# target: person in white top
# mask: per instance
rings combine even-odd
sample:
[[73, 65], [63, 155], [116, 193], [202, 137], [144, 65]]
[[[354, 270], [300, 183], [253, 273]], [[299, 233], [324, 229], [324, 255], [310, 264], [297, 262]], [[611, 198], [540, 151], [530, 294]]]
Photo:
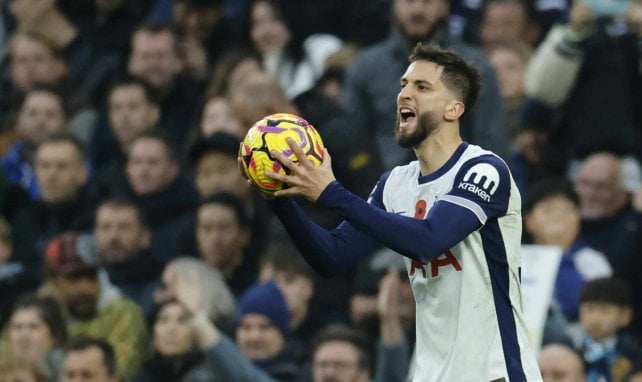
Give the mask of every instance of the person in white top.
[[[277, 192], [269, 203], [310, 265], [324, 276], [347, 270], [382, 244], [403, 255], [417, 305], [416, 313], [417, 337], [413, 381], [476, 381], [542, 381], [536, 359], [528, 339], [522, 314], [520, 280], [521, 198], [506, 163], [493, 153], [462, 141], [458, 127], [462, 116], [472, 108], [481, 86], [478, 72], [454, 52], [436, 47], [418, 44], [410, 56], [410, 64], [400, 80], [401, 88], [397, 98], [397, 122], [394, 135], [401, 146], [415, 149], [417, 160], [384, 174], [366, 202], [348, 191], [334, 179], [329, 152], [325, 151], [323, 163], [318, 168], [308, 161], [292, 139], [288, 142], [298, 159], [297, 164], [281, 153], [272, 152], [290, 171], [288, 176], [267, 171], [268, 176], [286, 182], [291, 187]], [[307, 218], [294, 200], [289, 196], [302, 196], [341, 215], [346, 220], [333, 231], [327, 231]]]

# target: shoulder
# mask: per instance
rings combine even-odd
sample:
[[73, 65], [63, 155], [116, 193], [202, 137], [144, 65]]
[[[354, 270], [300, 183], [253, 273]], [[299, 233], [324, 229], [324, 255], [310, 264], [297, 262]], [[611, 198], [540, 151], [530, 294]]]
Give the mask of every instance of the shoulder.
[[405, 181], [409, 179], [414, 179], [418, 178], [420, 173], [420, 169], [418, 161], [413, 161], [408, 164], [394, 167], [393, 169], [383, 174], [389, 176], [386, 176], [396, 182], [401, 182]]
[[508, 166], [504, 160], [492, 152], [475, 145], [470, 144], [463, 156], [461, 166], [457, 174], [468, 178], [473, 174], [478, 172], [480, 176], [483, 175], [495, 177], [510, 177], [510, 171]]

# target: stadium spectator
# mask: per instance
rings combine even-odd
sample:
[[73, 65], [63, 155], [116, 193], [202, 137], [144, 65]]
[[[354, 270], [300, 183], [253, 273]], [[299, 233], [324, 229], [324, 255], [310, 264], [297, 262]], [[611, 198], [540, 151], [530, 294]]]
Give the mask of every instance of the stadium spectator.
[[481, 18], [479, 34], [480, 44], [486, 52], [491, 51], [497, 44], [516, 43], [523, 43], [532, 48], [536, 47], [540, 37], [540, 27], [536, 19], [536, 14], [533, 1], [525, 0], [489, 0], [484, 2], [481, 12]]
[[551, 343], [543, 347], [540, 352], [538, 360], [541, 373], [543, 378], [543, 382], [586, 382], [586, 375], [584, 369], [584, 365], [582, 357], [572, 348], [567, 345], [559, 343]]
[[24, 0], [11, 1], [10, 10], [16, 21], [18, 30], [24, 30], [42, 36], [64, 61], [64, 76], [54, 83], [64, 89], [70, 108], [70, 122], [71, 130], [83, 143], [87, 143], [97, 116], [93, 107], [99, 103], [102, 98], [102, 90], [107, 80], [116, 69], [119, 64], [119, 56], [112, 54], [98, 51], [61, 10], [59, 1], [41, 1], [36, 5]]
[[86, 380], [87, 376], [91, 376], [93, 382], [118, 382], [121, 380], [117, 374], [117, 355], [111, 345], [105, 341], [88, 337], [81, 337], [76, 339], [72, 339], [66, 348], [61, 378], [59, 382], [73, 382]]
[[290, 7], [286, 2], [279, 0], [254, 0], [249, 2], [247, 20], [244, 31], [254, 50], [260, 57], [262, 65], [266, 72], [276, 79], [287, 95], [288, 99], [292, 99], [303, 92], [312, 88], [322, 73], [326, 58], [342, 46], [342, 41], [335, 36], [327, 34], [317, 34], [306, 36], [299, 30], [302, 26], [298, 20], [299, 15], [295, 13], [296, 7]]
[[293, 336], [306, 347], [319, 329], [324, 326], [327, 312], [323, 312], [318, 303], [319, 298], [328, 299], [333, 290], [329, 289], [324, 297], [320, 297], [319, 294], [326, 291], [315, 290], [315, 281], [312, 269], [307, 265], [294, 246], [289, 240], [279, 238], [271, 241], [267, 249], [260, 259], [260, 263], [258, 281], [262, 282], [273, 281], [286, 299], [291, 318], [290, 323]]
[[580, 322], [583, 329], [573, 335], [573, 342], [576, 349], [582, 353], [586, 369], [588, 381], [607, 380], [617, 381], [623, 379], [631, 368], [633, 361], [642, 358], [642, 348], [626, 330], [631, 320], [632, 316], [630, 293], [626, 284], [621, 280], [613, 278], [601, 278], [587, 282], [582, 289], [580, 297]]
[[604, 255], [589, 246], [580, 236], [580, 226], [581, 222], [579, 200], [570, 182], [554, 179], [544, 179], [533, 185], [529, 190], [523, 206], [524, 228], [531, 235], [534, 244], [559, 247], [562, 251], [562, 256], [558, 269], [553, 293], [556, 303], [562, 311], [568, 322], [576, 323], [578, 318], [580, 290], [586, 281], [601, 277], [607, 277], [612, 275], [612, 268]]
[[387, 170], [399, 164], [405, 164], [412, 154], [409, 150], [397, 146], [394, 140], [392, 127], [395, 126], [395, 102], [399, 87], [399, 79], [407, 67], [410, 51], [417, 42], [428, 42], [450, 47], [476, 66], [481, 72], [484, 85], [475, 107], [468, 111], [469, 115], [462, 121], [461, 133], [464, 140], [479, 145], [496, 153], [502, 158], [507, 159], [510, 145], [504, 124], [505, 116], [500, 93], [492, 67], [483, 52], [448, 35], [447, 18], [449, 11], [449, 2], [445, 0], [430, 1], [402, 0], [393, 0], [394, 29], [385, 40], [366, 49], [356, 58], [354, 63], [347, 72], [344, 93], [344, 104], [351, 119], [350, 128], [358, 131], [357, 136], [374, 136], [377, 152]]
[[533, 50], [527, 45], [522, 43], [515, 42], [513, 43], [499, 43], [490, 48], [487, 53], [490, 61], [497, 74], [498, 83], [506, 112], [506, 130], [513, 144], [519, 145], [519, 141], [518, 134], [521, 133], [521, 110], [526, 98], [524, 83], [526, 70]]
[[160, 133], [150, 132], [139, 135], [133, 142], [128, 153], [127, 163], [123, 170], [127, 178], [127, 186], [125, 190], [115, 190], [112, 195], [130, 197], [141, 209], [152, 231], [152, 252], [162, 264], [177, 256], [178, 244], [174, 238], [178, 233], [182, 232], [197, 204], [198, 196], [192, 185], [182, 171], [175, 153], [166, 136]]
[[7, 351], [12, 354], [27, 358], [35, 363], [41, 363], [47, 366], [52, 382], [56, 382], [63, 355], [62, 349], [67, 342], [67, 329], [61, 308], [56, 300], [50, 297], [41, 297], [33, 295], [24, 295], [15, 304], [8, 321], [6, 332]]
[[7, 41], [8, 51], [7, 78], [2, 82], [0, 94], [0, 106], [1, 110], [0, 125], [5, 132], [13, 124], [11, 112], [21, 95], [33, 86], [39, 83], [52, 85], [61, 82], [67, 72], [67, 66], [59, 51], [55, 49], [51, 42], [40, 35], [32, 32], [22, 31], [15, 31]]
[[[59, 298], [67, 317], [67, 328], [71, 337], [88, 336], [106, 341], [113, 347], [116, 355], [118, 375], [123, 376], [131, 375], [140, 365], [144, 356], [147, 336], [145, 322], [142, 310], [136, 303], [124, 296], [108, 279], [104, 272], [100, 270], [91, 235], [79, 235], [73, 232], [66, 232], [52, 239], [44, 252], [47, 269], [47, 282], [41, 292]], [[68, 353], [65, 359], [63, 372], [69, 378], [68, 362], [70, 358]]]
[[247, 187], [247, 180], [240, 174], [237, 158], [239, 147], [240, 139], [226, 132], [216, 132], [206, 138], [200, 139], [190, 148], [189, 155], [190, 162], [193, 168], [194, 182], [202, 201], [220, 191], [226, 191], [234, 194], [248, 204], [248, 208], [255, 209], [251, 188]]
[[634, 247], [637, 239], [642, 229], [640, 213], [635, 211], [632, 207], [630, 195], [625, 184], [626, 176], [625, 168], [621, 159], [611, 153], [599, 152], [591, 155], [581, 162], [574, 179], [575, 187], [580, 203], [580, 211], [582, 220], [581, 237], [592, 247], [606, 255], [612, 267], [617, 274], [623, 270], [622, 265], [628, 258], [639, 256]]
[[67, 230], [88, 231], [92, 228], [95, 203], [93, 196], [88, 187], [88, 169], [80, 142], [73, 136], [66, 133], [60, 133], [47, 137], [38, 147], [35, 154], [35, 171], [41, 193], [41, 199], [24, 208], [16, 217], [13, 223], [13, 243], [16, 258], [22, 259], [30, 264], [29, 271], [43, 280], [42, 254], [48, 240], [55, 235]]
[[40, 200], [40, 188], [33, 168], [36, 150], [39, 144], [45, 140], [50, 134], [66, 131], [68, 127], [66, 111], [62, 95], [54, 87], [40, 86], [36, 85], [27, 90], [19, 110], [15, 125], [16, 139], [8, 148], [6, 153], [1, 160], [2, 165], [11, 183], [18, 184], [27, 190], [32, 200]]
[[100, 204], [96, 212], [94, 234], [97, 248], [101, 262], [111, 282], [118, 287], [125, 296], [133, 300], [142, 308], [146, 318], [151, 318], [154, 309], [153, 296], [160, 283], [160, 276], [162, 272], [162, 266], [151, 253], [151, 233], [141, 209], [132, 201], [125, 199], [110, 199]]
[[205, 361], [204, 353], [197, 347], [198, 341], [197, 334], [190, 322], [191, 315], [182, 304], [172, 298], [159, 304], [152, 323], [152, 355], [135, 374], [129, 382], [183, 381], [197, 380], [202, 381], [215, 381], [219, 380]]
[[196, 224], [194, 233], [196, 240], [198, 254], [200, 258], [223, 274], [227, 283], [235, 296], [239, 296], [256, 278], [257, 270], [258, 252], [249, 259], [246, 251], [251, 235], [247, 213], [243, 202], [236, 196], [227, 192], [219, 192], [202, 202], [196, 213]]
[[128, 73], [141, 78], [148, 82], [156, 91], [160, 98], [162, 126], [170, 137], [174, 149], [180, 152], [185, 149], [189, 127], [197, 124], [197, 108], [201, 105], [202, 85], [183, 75], [184, 67], [180, 59], [179, 45], [178, 38], [168, 25], [145, 24], [140, 26], [133, 32], [131, 40], [131, 52], [127, 64]]
[[369, 340], [359, 332], [344, 326], [333, 326], [320, 331], [313, 340], [313, 344], [311, 348], [313, 382], [320, 382], [328, 380], [364, 382], [370, 381], [372, 373], [374, 361], [371, 353]]
[[92, 137], [90, 145], [90, 155], [95, 168], [97, 186], [99, 195], [106, 186], [100, 184], [112, 182], [126, 161], [126, 157], [129, 147], [137, 136], [146, 132], [153, 131], [160, 124], [160, 105], [152, 88], [145, 82], [134, 77], [125, 75], [112, 82], [107, 92], [107, 117], [103, 116]]
[[568, 23], [553, 27], [532, 57], [526, 76], [526, 90], [529, 97], [542, 103], [560, 115], [556, 121], [542, 131], [548, 135], [548, 145], [545, 157], [553, 168], [565, 168], [569, 161], [582, 159], [598, 151], [609, 151], [621, 156], [632, 156], [642, 161], [642, 150], [640, 146], [642, 119], [638, 106], [642, 101], [642, 76], [639, 70], [639, 54], [638, 41], [642, 32], [636, 25], [642, 21], [642, 3], [631, 1], [627, 11], [614, 6], [604, 15], [596, 14], [588, 1], [578, 0], [572, 2]]
[[200, 311], [204, 312], [209, 320], [225, 331], [231, 331], [234, 318], [235, 300], [222, 275], [218, 270], [210, 266], [200, 259], [189, 257], [179, 257], [168, 263], [163, 272], [161, 285], [154, 296], [154, 301], [159, 304], [176, 298], [178, 291], [188, 292], [194, 290], [200, 291], [200, 295], [196, 297]]

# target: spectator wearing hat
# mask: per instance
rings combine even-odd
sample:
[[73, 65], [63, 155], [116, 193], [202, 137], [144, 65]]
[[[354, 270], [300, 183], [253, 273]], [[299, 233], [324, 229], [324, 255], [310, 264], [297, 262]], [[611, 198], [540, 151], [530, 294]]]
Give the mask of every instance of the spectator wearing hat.
[[110, 283], [104, 271], [100, 268], [91, 236], [68, 231], [55, 237], [48, 243], [44, 255], [46, 264], [47, 282], [41, 293], [50, 293], [58, 298], [67, 314], [67, 327], [71, 337], [85, 335], [106, 341], [114, 347], [118, 364], [118, 375], [125, 376], [138, 369], [145, 352], [146, 342], [146, 328], [142, 310], [136, 303], [121, 294], [120, 290]]
[[298, 362], [302, 361], [304, 354], [298, 351], [297, 344], [291, 340], [292, 331], [290, 310], [285, 296], [274, 281], [255, 284], [242, 295], [237, 304], [237, 327], [235, 335], [237, 345], [243, 354], [255, 364], [267, 372], [273, 377], [281, 379], [287, 376], [292, 377], [298, 374], [299, 370]]

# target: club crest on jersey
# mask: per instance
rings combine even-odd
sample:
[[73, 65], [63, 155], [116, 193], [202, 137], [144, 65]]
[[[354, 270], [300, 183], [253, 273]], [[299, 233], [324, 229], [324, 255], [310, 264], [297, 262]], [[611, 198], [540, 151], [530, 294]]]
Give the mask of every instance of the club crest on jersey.
[[462, 181], [458, 184], [457, 188], [468, 191], [473, 193], [486, 202], [490, 202], [491, 197], [496, 191], [499, 185], [499, 173], [492, 165], [485, 163], [478, 163], [469, 169], [464, 176]]

